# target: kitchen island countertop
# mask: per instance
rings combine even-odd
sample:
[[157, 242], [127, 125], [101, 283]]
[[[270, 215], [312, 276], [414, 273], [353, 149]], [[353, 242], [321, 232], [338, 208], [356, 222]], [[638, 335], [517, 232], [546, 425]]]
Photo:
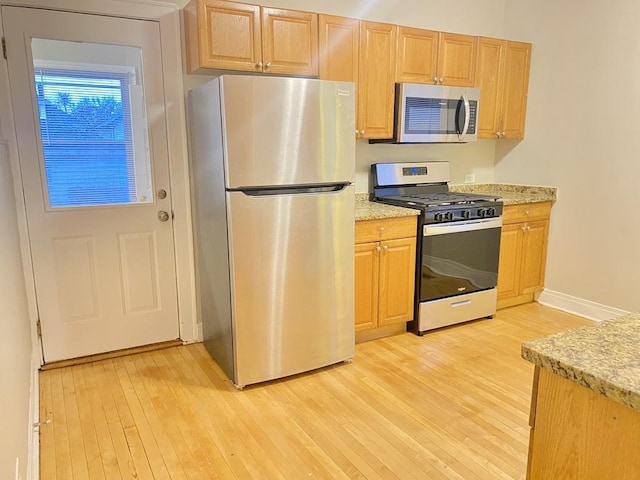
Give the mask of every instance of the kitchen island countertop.
[[640, 411], [640, 312], [601, 322], [595, 325], [581, 327], [540, 339], [524, 343], [522, 347], [522, 357], [538, 366], [587, 388], [616, 402]]

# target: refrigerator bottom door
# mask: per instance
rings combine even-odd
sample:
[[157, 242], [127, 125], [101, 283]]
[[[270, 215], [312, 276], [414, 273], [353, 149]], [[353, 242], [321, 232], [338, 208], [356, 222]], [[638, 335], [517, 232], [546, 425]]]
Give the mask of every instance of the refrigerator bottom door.
[[303, 372], [352, 358], [354, 349], [354, 186], [348, 186], [342, 191], [333, 193], [248, 196], [241, 192], [227, 192], [229, 225], [235, 364], [234, 384], [242, 386]]

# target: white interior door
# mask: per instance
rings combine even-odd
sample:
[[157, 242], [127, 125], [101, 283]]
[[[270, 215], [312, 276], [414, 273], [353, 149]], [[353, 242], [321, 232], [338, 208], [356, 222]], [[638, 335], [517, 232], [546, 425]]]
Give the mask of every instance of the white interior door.
[[14, 7], [2, 7], [2, 20], [7, 44], [9, 75], [17, 135], [33, 267], [45, 362], [60, 360], [175, 339], [179, 337], [168, 152], [167, 143], [159, 26], [156, 22]]

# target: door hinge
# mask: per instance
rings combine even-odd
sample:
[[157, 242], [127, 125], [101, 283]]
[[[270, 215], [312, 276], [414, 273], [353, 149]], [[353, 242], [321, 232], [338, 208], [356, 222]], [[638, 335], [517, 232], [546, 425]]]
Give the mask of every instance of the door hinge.
[[6, 41], [5, 37], [2, 37], [1, 44], [2, 42], [2, 50], [4, 59], [7, 59], [7, 52]]
[[41, 338], [42, 336], [41, 322], [40, 319], [37, 319], [36, 327], [37, 331], [37, 334], [38, 338]]

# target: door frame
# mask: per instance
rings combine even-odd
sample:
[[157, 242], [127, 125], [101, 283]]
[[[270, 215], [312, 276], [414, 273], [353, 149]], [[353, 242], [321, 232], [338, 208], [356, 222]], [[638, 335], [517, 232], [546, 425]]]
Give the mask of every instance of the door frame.
[[[170, 183], [172, 192], [173, 228], [178, 310], [179, 334], [182, 341], [186, 343], [201, 341], [197, 320], [194, 259], [191, 213], [191, 206], [183, 77], [183, 62], [180, 12], [176, 5], [145, 0], [85, 0], [80, 7], [79, 2], [72, 0], [0, 0], [0, 6], [32, 7], [77, 13], [93, 14], [153, 21], [159, 23], [161, 42], [162, 72], [166, 108], [165, 112], [170, 170]], [[10, 90], [7, 62], [2, 58], [0, 62], [0, 138], [6, 138], [12, 173], [23, 267], [31, 327], [33, 352], [38, 352], [41, 367], [43, 363], [42, 348], [37, 333], [38, 311], [21, 170]], [[4, 36], [2, 25], [2, 16], [0, 11], [0, 36]]]

